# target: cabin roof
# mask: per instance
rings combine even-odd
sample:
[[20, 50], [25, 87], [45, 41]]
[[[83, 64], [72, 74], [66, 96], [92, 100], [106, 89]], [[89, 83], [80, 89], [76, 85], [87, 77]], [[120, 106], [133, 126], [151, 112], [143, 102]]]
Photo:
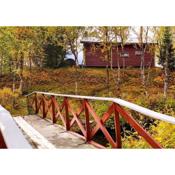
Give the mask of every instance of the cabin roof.
[[[86, 43], [92, 44], [90, 43], [94, 44], [92, 43], [96, 44], [94, 43], [99, 43], [99, 44], [103, 42], [99, 40], [101, 39], [99, 39], [95, 37], [86, 37], [88, 38], [83, 38], [81, 41], [81, 43], [85, 44]], [[138, 40], [134, 39], [128, 39], [125, 43], [125, 45], [132, 45], [139, 44]], [[152, 42], [148, 41], [147, 44], [156, 44], [156, 42]], [[111, 42], [115, 44], [117, 42], [113, 41]], [[121, 42], [118, 42], [118, 44], [121, 44]], [[146, 44], [146, 42], [142, 42], [145, 44]]]

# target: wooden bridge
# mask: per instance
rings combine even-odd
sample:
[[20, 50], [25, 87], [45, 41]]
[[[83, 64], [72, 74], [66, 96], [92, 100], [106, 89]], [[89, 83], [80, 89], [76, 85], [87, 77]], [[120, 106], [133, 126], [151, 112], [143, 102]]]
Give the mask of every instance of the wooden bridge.
[[[12, 117], [9, 112], [5, 110], [1, 105], [0, 108], [0, 148], [106, 148], [94, 140], [96, 134], [100, 131], [104, 136], [104, 137], [109, 144], [111, 148], [122, 148], [121, 130], [122, 128], [120, 120], [122, 119], [126, 121], [139, 135], [143, 137], [148, 144], [153, 148], [163, 148], [137, 121], [131, 114], [131, 110], [141, 114], [145, 116], [171, 123], [171, 124], [175, 124], [175, 118], [167, 115], [158, 113], [132, 103], [116, 98], [95, 97], [59, 94], [42, 92], [35, 91], [27, 96], [28, 107], [29, 115], [25, 116]], [[106, 112], [99, 116], [94, 106], [97, 101], [107, 105]], [[112, 119], [114, 127], [115, 134], [111, 135], [106, 126], [106, 122], [110, 119]]]

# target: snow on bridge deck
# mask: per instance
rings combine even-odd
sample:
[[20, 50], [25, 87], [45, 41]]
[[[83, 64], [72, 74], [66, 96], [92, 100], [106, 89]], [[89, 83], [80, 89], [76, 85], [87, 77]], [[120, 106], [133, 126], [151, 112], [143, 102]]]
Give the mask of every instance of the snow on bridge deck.
[[84, 139], [80, 136], [69, 131], [67, 131], [61, 126], [60, 125], [51, 123], [52, 122], [46, 119], [43, 119], [36, 115], [30, 115], [28, 116], [20, 117], [16, 117], [14, 118], [16, 122], [20, 128], [23, 132], [27, 139], [33, 147], [34, 148], [77, 148], [81, 149], [88, 148], [96, 148], [92, 145], [86, 143]]

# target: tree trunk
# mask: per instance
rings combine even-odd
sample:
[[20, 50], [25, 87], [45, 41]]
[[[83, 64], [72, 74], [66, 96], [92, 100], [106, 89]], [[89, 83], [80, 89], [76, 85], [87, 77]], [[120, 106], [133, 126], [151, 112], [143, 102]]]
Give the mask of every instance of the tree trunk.
[[15, 92], [15, 76], [13, 72], [13, 76], [12, 74], [13, 78], [12, 91]]
[[19, 72], [20, 81], [19, 90], [22, 95], [23, 93], [23, 81], [24, 83], [23, 78], [23, 68], [24, 60], [23, 56], [24, 56], [22, 52], [21, 51], [19, 63], [20, 73]]
[[32, 70], [32, 60], [30, 56], [29, 57], [29, 67], [30, 73]]
[[[116, 87], [115, 90], [114, 94], [118, 97], [120, 96], [120, 66], [119, 59], [117, 59], [117, 71], [116, 69], [112, 69], [111, 72], [113, 80], [114, 80], [115, 86]], [[118, 53], [118, 48], [117, 50], [117, 55]], [[107, 79], [109, 79], [108, 77]], [[108, 76], [109, 78], [109, 75]]]
[[78, 72], [78, 53], [72, 51], [72, 52], [74, 56], [76, 65], [75, 66], [75, 95], [79, 94], [78, 93], [78, 75], [79, 77]]
[[164, 79], [164, 97], [166, 100], [167, 96], [168, 84], [169, 76], [168, 78], [169, 74], [168, 65], [168, 59], [166, 55], [166, 57], [164, 69], [165, 78]]
[[106, 69], [106, 82], [108, 93], [109, 95], [109, 75], [110, 77], [109, 73], [109, 69], [107, 64]]
[[0, 76], [3, 75], [3, 60], [1, 56], [0, 61]]
[[78, 82], [76, 80], [75, 85], [75, 95], [79, 94], [78, 93]]
[[113, 68], [113, 64], [112, 51], [112, 47], [110, 47], [109, 52], [110, 63], [111, 71]]
[[78, 60], [78, 54], [74, 53], [72, 54], [74, 54], [76, 66], [78, 66], [79, 65]]
[[12, 62], [12, 58], [10, 56], [9, 63], [9, 71], [11, 75], [12, 73], [12, 64], [13, 66]]
[[20, 77], [20, 81], [19, 88], [20, 94], [23, 94], [23, 79], [21, 75]]
[[117, 67], [118, 65], [117, 72], [117, 80], [119, 84], [121, 80], [120, 76], [121, 78], [120, 65], [118, 61], [117, 65], [118, 63]]
[[149, 85], [150, 75], [151, 68], [152, 64], [153, 58], [151, 58], [151, 61], [148, 68], [147, 79], [145, 76], [146, 81], [145, 82], [145, 86], [148, 86]]
[[144, 51], [142, 51], [141, 58], [141, 67], [140, 65], [141, 73], [141, 77], [142, 85], [145, 86], [145, 67], [144, 63], [145, 65], [144, 60]]
[[[118, 58], [117, 61], [117, 73], [116, 86], [116, 93], [117, 97], [120, 97], [121, 96], [120, 92], [121, 94], [120, 89], [121, 76], [120, 63]], [[118, 55], [118, 50], [117, 53]]]

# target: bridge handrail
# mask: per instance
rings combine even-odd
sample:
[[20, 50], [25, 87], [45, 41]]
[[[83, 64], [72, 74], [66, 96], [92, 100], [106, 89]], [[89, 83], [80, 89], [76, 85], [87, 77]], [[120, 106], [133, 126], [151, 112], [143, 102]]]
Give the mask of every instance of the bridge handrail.
[[[0, 147], [9, 148], [30, 148], [28, 149], [32, 148], [25, 138], [21, 131], [18, 127], [14, 120], [9, 112], [0, 105], [0, 134], [2, 138], [0, 138]], [[2, 146], [2, 143], [3, 141], [5, 145]]]
[[108, 101], [113, 102], [122, 106], [138, 112], [144, 115], [152, 118], [161, 120], [167, 122], [172, 123], [170, 124], [175, 124], [175, 118], [171, 116], [164, 114], [159, 113], [154, 111], [141, 106], [135, 104], [118, 98], [104, 97], [85, 96], [77, 95], [61, 94], [53, 93], [38, 91], [33, 91], [33, 92], [25, 96], [27, 97], [33, 94], [42, 94], [51, 96], [66, 97], [74, 98], [79, 99], [97, 100], [100, 101]]

